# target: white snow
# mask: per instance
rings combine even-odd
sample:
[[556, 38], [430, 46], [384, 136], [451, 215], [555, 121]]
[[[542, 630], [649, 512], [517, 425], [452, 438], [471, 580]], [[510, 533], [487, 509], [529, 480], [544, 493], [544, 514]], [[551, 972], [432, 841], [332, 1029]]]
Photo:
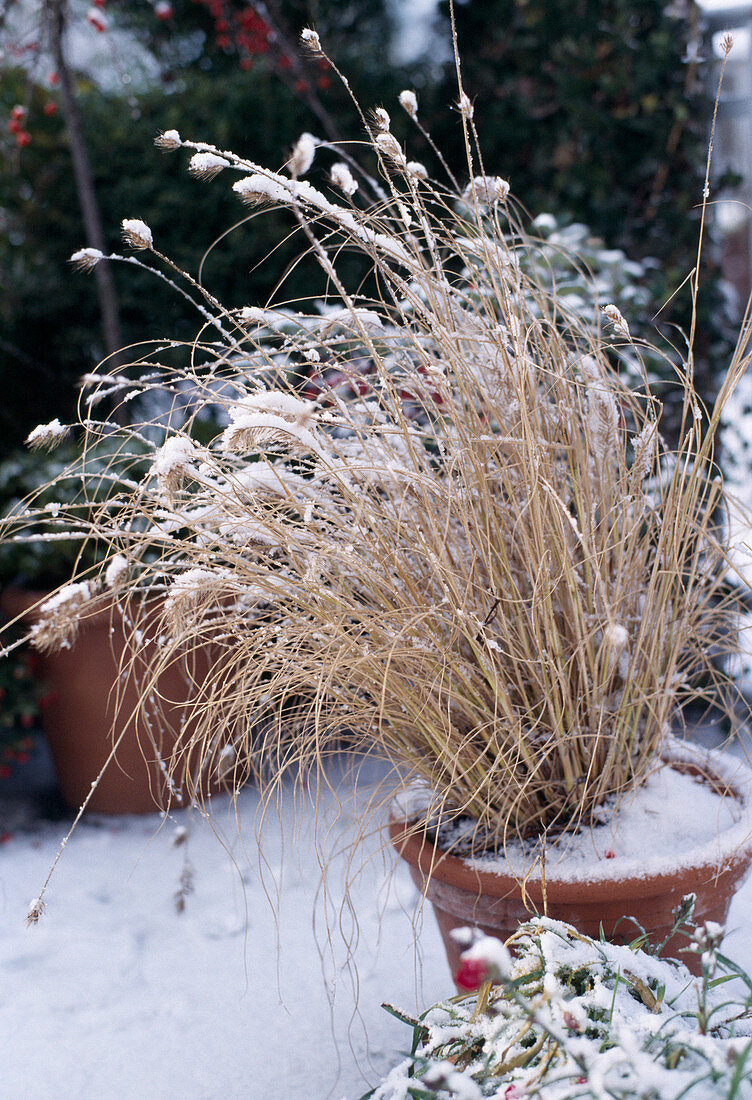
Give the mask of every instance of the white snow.
[[[737, 759], [724, 759], [724, 766], [716, 774], [740, 793], [748, 795], [746, 806], [735, 798], [721, 798], [702, 780], [667, 766], [657, 768], [636, 792], [624, 796], [602, 824], [583, 829], [565, 840], [556, 852], [549, 843], [546, 850], [546, 866], [549, 879], [569, 882], [583, 879], [584, 874], [592, 882], [669, 873], [676, 867], [708, 863], [723, 866], [735, 851], [752, 843], [752, 814], [748, 801], [752, 776], [748, 768]], [[534, 845], [511, 841], [498, 865], [500, 870], [525, 875], [535, 858]], [[705, 753], [688, 745], [672, 741], [672, 757], [714, 770], [719, 759], [716, 755], [710, 764]], [[475, 862], [485, 870], [493, 870], [495, 860], [486, 858]], [[539, 863], [529, 875], [539, 880], [541, 872]]]
[[[196, 816], [186, 839], [174, 846], [175, 822], [162, 823], [159, 817], [90, 819], [75, 830], [46, 894], [47, 908], [36, 927], [25, 927], [29, 900], [39, 894], [66, 825], [13, 836], [0, 845], [0, 1017], [3, 1100], [269, 1100], [356, 1100], [397, 1062], [411, 1031], [379, 1007], [386, 1000], [412, 1013], [451, 992], [450, 977], [432, 914], [426, 914], [419, 942], [424, 971], [416, 959], [412, 918], [417, 894], [403, 865], [389, 883], [393, 858], [373, 836], [356, 850], [356, 867], [363, 867], [352, 887], [353, 911], [344, 910], [341, 924], [357, 958], [359, 990], [345, 965], [346, 949], [337, 929], [344, 878], [354, 870], [339, 858], [329, 871], [327, 905], [319, 891], [321, 873], [310, 830], [313, 811], [302, 812], [296, 852], [293, 798], [287, 791], [283, 808], [284, 826], [270, 818], [264, 830], [265, 874], [259, 874], [254, 825], [259, 798], [250, 787], [239, 795], [239, 832], [229, 798], [215, 799], [215, 826], [225, 844]], [[180, 915], [172, 902], [186, 855], [192, 867], [195, 888]], [[182, 810], [174, 819], [184, 828], [190, 817]], [[327, 945], [326, 922], [332, 927], [332, 950]]]
[[[143, 818], [92, 818], [75, 830], [46, 894], [47, 907], [36, 927], [24, 926], [30, 898], [38, 896], [66, 826], [46, 826], [35, 833], [14, 835], [0, 843], [0, 1029], [2, 1036], [2, 1097], [13, 1100], [247, 1100], [357, 1100], [400, 1060], [410, 1041], [410, 1030], [379, 1007], [384, 1000], [412, 1013], [454, 992], [432, 913], [420, 915], [417, 957], [412, 923], [418, 898], [403, 864], [391, 877], [394, 858], [375, 834], [357, 845], [353, 866], [340, 856], [331, 863], [323, 895], [310, 806], [295, 808], [291, 790], [285, 790], [280, 818], [268, 817], [263, 830], [264, 874], [260, 874], [254, 828], [259, 798], [250, 786], [239, 794], [237, 824], [229, 798], [215, 799], [214, 828], [184, 810], [165, 823], [156, 815]], [[752, 968], [752, 938], [748, 934], [752, 902], [752, 882], [748, 882], [732, 905], [726, 951], [744, 967]], [[172, 902], [187, 857], [195, 888], [180, 915]], [[319, 837], [334, 814], [335, 797], [322, 791], [319, 800]], [[358, 829], [352, 804], [346, 804], [335, 832]], [[353, 946], [358, 978], [344, 965], [347, 952], [339, 929]], [[340, 908], [345, 879], [351, 880], [352, 909]]]
[[123, 219], [121, 225], [123, 234], [127, 242], [133, 247], [139, 249], [146, 249], [153, 247], [153, 241], [152, 232], [149, 226], [145, 222], [140, 219]]
[[[64, 438], [70, 431], [69, 427], [61, 424], [57, 417], [48, 423], [37, 425], [29, 434], [26, 439], [27, 445], [34, 447], [35, 445], [42, 444], [47, 445], [50, 441]], [[95, 250], [85, 250], [90, 253]], [[80, 256], [81, 252], [74, 255]]]

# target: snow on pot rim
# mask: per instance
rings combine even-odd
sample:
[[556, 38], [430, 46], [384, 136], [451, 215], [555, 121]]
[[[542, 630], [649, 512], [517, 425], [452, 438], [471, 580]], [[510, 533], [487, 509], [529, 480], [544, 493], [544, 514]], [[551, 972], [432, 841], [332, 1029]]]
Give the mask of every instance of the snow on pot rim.
[[722, 752], [702, 749], [668, 736], [662, 754], [663, 762], [636, 791], [627, 794], [601, 824], [581, 829], [578, 834], [565, 834], [546, 844], [544, 876], [541, 867], [541, 841], [510, 839], [500, 854], [468, 857], [435, 848], [418, 829], [410, 830], [421, 804], [419, 792], [400, 792], [393, 801], [389, 825], [390, 836], [398, 851], [410, 862], [415, 862], [432, 878], [443, 881], [451, 871], [452, 881], [462, 880], [469, 889], [477, 890], [482, 875], [484, 892], [504, 898], [512, 881], [523, 881], [533, 896], [541, 891], [542, 878], [565, 899], [568, 885], [579, 895], [585, 881], [595, 897], [600, 893], [611, 896], [622, 886], [625, 896], [641, 893], [641, 883], [652, 894], [661, 880], [674, 880], [679, 873], [707, 868], [710, 875], [739, 869], [752, 858], [752, 771], [745, 763]]

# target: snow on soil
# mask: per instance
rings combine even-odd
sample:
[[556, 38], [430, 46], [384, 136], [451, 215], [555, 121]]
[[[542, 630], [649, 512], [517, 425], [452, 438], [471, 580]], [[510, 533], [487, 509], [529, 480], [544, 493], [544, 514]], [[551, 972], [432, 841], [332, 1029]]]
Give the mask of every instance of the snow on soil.
[[[343, 883], [354, 871], [341, 856], [331, 864], [324, 896], [310, 813], [295, 818], [292, 796], [286, 792], [280, 820], [267, 820], [263, 835], [265, 866], [260, 876], [253, 825], [259, 798], [249, 787], [239, 797], [239, 831], [229, 799], [215, 800], [215, 834], [204, 821], [194, 818], [187, 847], [171, 845], [176, 826], [188, 824], [186, 813], [161, 827], [160, 817], [91, 819], [76, 830], [49, 888], [48, 910], [37, 927], [26, 929], [24, 919], [30, 899], [39, 893], [64, 828], [50, 825], [28, 834], [15, 834], [0, 846], [0, 1095], [6, 1100], [308, 1100], [357, 1100], [409, 1047], [410, 1031], [378, 1007], [386, 1000], [414, 1012], [453, 991], [433, 915], [425, 913], [415, 957], [412, 914], [418, 897], [403, 866], [390, 876], [393, 860], [375, 834], [358, 846], [357, 873], [351, 883], [352, 910], [341, 909]], [[741, 965], [752, 969], [752, 881], [742, 889], [731, 910], [727, 950]], [[196, 887], [179, 915], [173, 901], [187, 851]], [[346, 951], [340, 929], [353, 945], [358, 977], [345, 967]], [[344, 829], [356, 827], [352, 805], [342, 815]], [[333, 947], [327, 947], [327, 918]]]
[[[720, 866], [741, 847], [749, 848], [752, 838], [752, 772], [739, 760], [726, 760], [721, 776], [737, 792], [746, 794], [746, 806], [733, 797], [720, 798], [702, 779], [665, 766], [656, 769], [636, 792], [625, 796], [600, 824], [572, 836], [557, 855], [547, 848], [548, 876], [562, 882], [580, 881], [586, 877], [594, 882], [669, 873], [679, 865], [711, 864]], [[539, 845], [513, 841], [507, 845], [504, 857], [498, 864], [500, 872], [511, 870], [520, 875], [528, 873], [539, 851]], [[686, 745], [674, 757], [697, 765], [703, 770], [715, 770], [706, 753]], [[487, 857], [473, 861], [485, 871], [494, 870], [495, 861]], [[531, 871], [530, 878], [541, 878], [539, 864]]]

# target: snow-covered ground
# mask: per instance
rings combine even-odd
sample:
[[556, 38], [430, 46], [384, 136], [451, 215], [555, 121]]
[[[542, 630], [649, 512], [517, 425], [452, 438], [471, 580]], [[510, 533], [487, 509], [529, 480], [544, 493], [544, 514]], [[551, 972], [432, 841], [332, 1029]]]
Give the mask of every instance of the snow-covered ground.
[[[95, 818], [77, 828], [51, 883], [46, 913], [37, 927], [25, 928], [26, 906], [40, 890], [67, 824], [45, 827], [33, 833], [15, 833], [0, 845], [0, 1091], [3, 1100], [174, 1100], [273, 1100], [360, 1097], [409, 1043], [411, 1031], [379, 1007], [384, 999], [412, 1010], [450, 992], [450, 978], [432, 915], [425, 917], [417, 959], [413, 933], [414, 889], [403, 867], [389, 882], [393, 859], [384, 857], [377, 836], [360, 846], [359, 857], [372, 856], [351, 886], [352, 912], [340, 912], [346, 863], [336, 859], [327, 874], [328, 904], [319, 890], [320, 867], [305, 813], [295, 844], [293, 800], [284, 802], [284, 828], [268, 819], [262, 843], [266, 864], [262, 882], [256, 857], [255, 820], [258, 798], [251, 788], [240, 793], [238, 825], [228, 799], [215, 800], [215, 831], [194, 816], [187, 845], [173, 846], [176, 823], [153, 818]], [[193, 870], [194, 889], [179, 914], [173, 901], [187, 855]], [[346, 967], [345, 939], [352, 943], [358, 971]]]
[[[285, 798], [280, 821], [268, 819], [263, 831], [264, 873], [259, 872], [255, 834], [257, 794], [249, 787], [239, 796], [239, 825], [227, 798], [215, 802], [214, 831], [195, 816], [185, 845], [173, 846], [177, 825], [186, 825], [186, 814], [164, 824], [159, 817], [93, 819], [77, 828], [51, 883], [47, 911], [38, 926], [26, 929], [24, 919], [30, 899], [38, 894], [66, 826], [48, 824], [31, 833], [15, 833], [0, 845], [0, 1089], [3, 1100], [274, 1100], [357, 1100], [409, 1045], [410, 1031], [379, 1007], [386, 1000], [411, 1011], [451, 993], [450, 978], [432, 914], [425, 914], [416, 952], [412, 925], [417, 894], [402, 866], [392, 875], [393, 860], [374, 835], [358, 847], [358, 873], [351, 884], [352, 910], [341, 910], [344, 881], [355, 872], [340, 856], [330, 865], [324, 899], [310, 811], [296, 815], [290, 795]], [[744, 966], [752, 969], [752, 881], [733, 902], [727, 951]], [[178, 914], [173, 900], [187, 857], [192, 865], [194, 890]], [[352, 807], [346, 807], [336, 831], [356, 827]], [[357, 969], [345, 967], [346, 941], [352, 943]], [[326, 806], [320, 808], [319, 835], [325, 835]]]

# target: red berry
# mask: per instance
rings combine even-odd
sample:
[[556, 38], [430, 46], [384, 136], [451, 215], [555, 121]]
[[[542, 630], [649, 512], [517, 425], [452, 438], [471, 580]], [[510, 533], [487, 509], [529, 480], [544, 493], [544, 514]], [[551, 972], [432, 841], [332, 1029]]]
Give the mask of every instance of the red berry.
[[[32, 728], [34, 724], [34, 715], [27, 713], [23, 713], [20, 718], [20, 724], [26, 729]], [[20, 144], [28, 145], [31, 139], [29, 134], [24, 134], [22, 135], [18, 135], [17, 140]], [[19, 140], [23, 137], [27, 137], [26, 141], [22, 142]]]
[[321, 76], [316, 81], [318, 88], [322, 90], [327, 90], [331, 85], [331, 78], [328, 76]]
[[287, 55], [283, 54], [278, 58], [278, 67], [284, 70], [289, 70], [292, 64], [291, 59]]
[[251, 69], [253, 65], [253, 61], [251, 57], [246, 56], [241, 58], [239, 62], [239, 66], [242, 71], [247, 71]]
[[50, 86], [57, 86], [60, 80], [59, 75], [56, 71], [53, 71], [48, 74], [47, 79]]
[[107, 21], [105, 15], [94, 7], [89, 10], [86, 18], [90, 25], [99, 33], [104, 32], [107, 26]]
[[8, 124], [8, 129], [11, 133], [15, 134], [19, 134], [23, 129], [23, 125], [21, 121], [15, 118], [11, 118]]
[[172, 4], [167, 0], [159, 0], [154, 9], [156, 18], [160, 21], [166, 22], [172, 19], [174, 14], [174, 10]]
[[607, 859], [611, 859], [615, 858], [615, 853], [612, 848], [607, 848], [604, 853], [604, 857]]
[[0, 779], [6, 779], [10, 777], [11, 773], [11, 769], [8, 765], [4, 764], [0, 766]]
[[[31, 141], [31, 136], [27, 131], [22, 131], [16, 135], [16, 142], [18, 146], [23, 147], [28, 146]], [[21, 720], [22, 724], [26, 724], [23, 720], [28, 716], [23, 716]]]
[[45, 115], [50, 116], [55, 115], [58, 109], [57, 103], [52, 100], [48, 100], [44, 105], [43, 110]]
[[0, 834], [0, 844], [5, 844], [9, 842], [12, 838], [12, 833], [6, 831]]
[[295, 93], [299, 95], [305, 93], [307, 90], [307, 86], [306, 81], [302, 79], [298, 79], [295, 83], [294, 88]]
[[216, 44], [219, 48], [224, 49], [228, 49], [231, 45], [231, 40], [229, 36], [224, 34], [219, 34], [216, 39]]
[[27, 113], [27, 108], [21, 105], [16, 105], [12, 107], [10, 113], [10, 117], [15, 120], [23, 120]]
[[478, 989], [487, 976], [488, 970], [486, 963], [482, 960], [470, 959], [462, 959], [458, 970], [455, 976], [455, 984], [463, 990], [472, 991]]

